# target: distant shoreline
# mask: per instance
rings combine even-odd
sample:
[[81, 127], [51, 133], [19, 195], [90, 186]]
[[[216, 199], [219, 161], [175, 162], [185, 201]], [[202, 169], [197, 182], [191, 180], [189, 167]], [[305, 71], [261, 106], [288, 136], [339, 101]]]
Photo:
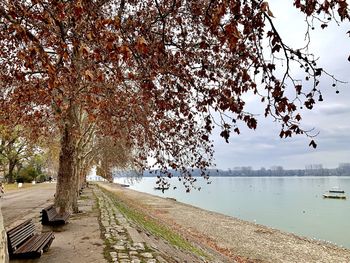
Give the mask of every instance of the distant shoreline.
[[[238, 177], [242, 176], [247, 177], [284, 177], [291, 176], [295, 177], [320, 176], [350, 176], [350, 164], [348, 165], [340, 166], [337, 168], [330, 169], [326, 168], [322, 168], [322, 164], [319, 168], [301, 169], [285, 169], [281, 166], [277, 166], [273, 168], [269, 169], [262, 168], [258, 170], [255, 170], [250, 167], [242, 167], [234, 169], [225, 170], [217, 169], [210, 169], [204, 170], [205, 174], [211, 177]], [[169, 172], [172, 176], [179, 176], [181, 175], [180, 171], [177, 171], [173, 169], [169, 169], [166, 174], [159, 170], [148, 170], [143, 172], [142, 175], [146, 177], [163, 176], [167, 176]], [[194, 177], [201, 177], [203, 173], [200, 169], [190, 169], [186, 172], [188, 172]]]
[[[209, 175], [209, 177], [350, 177], [350, 174], [346, 175]], [[157, 177], [157, 175], [142, 175], [142, 177]], [[193, 175], [193, 177], [197, 177], [199, 178], [203, 176], [198, 175]], [[121, 177], [120, 178], [124, 177], [128, 177], [126, 176], [120, 176]], [[177, 176], [179, 175], [174, 175], [174, 177]], [[118, 177], [116, 178], [119, 178], [119, 176]]]

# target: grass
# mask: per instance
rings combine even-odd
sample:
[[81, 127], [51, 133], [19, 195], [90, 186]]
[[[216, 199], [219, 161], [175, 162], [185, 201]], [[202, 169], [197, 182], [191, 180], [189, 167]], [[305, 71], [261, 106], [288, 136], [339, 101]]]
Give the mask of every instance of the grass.
[[141, 212], [141, 211], [133, 209], [121, 202], [116, 200], [116, 196], [113, 194], [103, 189], [102, 190], [111, 197], [114, 203], [121, 213], [141, 227], [153, 234], [155, 236], [162, 238], [167, 241], [172, 245], [195, 254], [195, 255], [203, 257], [209, 257], [203, 251], [195, 247], [189, 242], [182, 237], [177, 233]]
[[90, 199], [90, 197], [85, 195], [80, 195], [79, 199], [82, 200], [86, 200]]
[[100, 208], [96, 194], [93, 191], [93, 196], [95, 200], [95, 203], [92, 210], [98, 213], [98, 221], [100, 228], [101, 232], [101, 239], [104, 240], [104, 246], [103, 253], [104, 257], [107, 261], [108, 262], [112, 262], [112, 258], [110, 254], [111, 251], [113, 251], [112, 249], [112, 245], [106, 237], [105, 239], [104, 233], [105, 235], [106, 231], [101, 221], [101, 208]]
[[[20, 187], [19, 189], [17, 184], [4, 184], [5, 193], [7, 191], [12, 191], [21, 189]], [[37, 186], [32, 184], [32, 183], [23, 183], [22, 188], [29, 188]]]

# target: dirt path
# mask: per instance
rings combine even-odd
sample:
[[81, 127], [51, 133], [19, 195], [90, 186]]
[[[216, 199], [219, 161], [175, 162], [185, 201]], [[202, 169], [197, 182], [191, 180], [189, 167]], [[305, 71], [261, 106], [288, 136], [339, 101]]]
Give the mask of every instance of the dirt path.
[[116, 194], [117, 197], [132, 205], [157, 218], [193, 240], [208, 246], [230, 257], [232, 261], [243, 262], [319, 262], [330, 263], [328, 262], [346, 263], [350, 263], [350, 250], [341, 248], [325, 243], [320, 243], [312, 240], [287, 233], [220, 214], [201, 209], [188, 205], [164, 198], [158, 197], [124, 188], [111, 184], [101, 183], [100, 186]]
[[55, 190], [55, 184], [41, 184], [34, 187], [7, 192], [4, 199], [2, 199], [2, 212], [6, 229], [8, 229], [27, 219], [32, 218], [36, 226], [37, 232], [54, 231], [55, 238], [48, 252], [43, 254], [40, 258], [29, 260], [10, 260], [10, 263], [50, 263], [54, 262], [61, 263], [106, 263], [103, 253], [104, 245], [101, 235], [98, 219], [99, 212], [91, 189], [85, 189], [79, 201], [79, 207], [82, 213], [72, 215], [69, 220], [69, 223], [61, 227], [50, 227], [42, 226], [39, 221], [40, 212], [42, 208], [52, 203]]
[[56, 184], [52, 183], [42, 183], [29, 188], [25, 188], [21, 189], [8, 191], [1, 200], [2, 204], [2, 215], [3, 213], [5, 227], [8, 228], [17, 225], [21, 221], [31, 218], [34, 214], [38, 217], [41, 210], [45, 205], [47, 203], [53, 202]]

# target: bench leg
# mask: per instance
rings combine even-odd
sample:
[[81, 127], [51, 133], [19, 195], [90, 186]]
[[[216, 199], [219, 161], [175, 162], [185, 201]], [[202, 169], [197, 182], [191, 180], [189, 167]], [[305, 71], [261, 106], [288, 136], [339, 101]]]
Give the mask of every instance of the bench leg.
[[43, 251], [43, 252], [47, 252], [49, 249], [52, 243], [54, 238], [51, 238], [49, 242], [44, 246]]

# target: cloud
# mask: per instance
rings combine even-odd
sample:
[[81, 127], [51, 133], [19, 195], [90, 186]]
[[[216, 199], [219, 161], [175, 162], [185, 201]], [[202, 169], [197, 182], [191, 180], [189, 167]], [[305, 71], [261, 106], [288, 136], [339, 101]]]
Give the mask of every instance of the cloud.
[[332, 115], [340, 115], [345, 114], [350, 115], [350, 105], [348, 105], [340, 103], [326, 103], [328, 104], [323, 104], [319, 106], [317, 111], [319, 114]]
[[[249, 102], [247, 110], [258, 114], [258, 127], [255, 132], [245, 128], [243, 122], [240, 127], [241, 135], [231, 137], [228, 145], [219, 135], [219, 129], [215, 130], [213, 136], [215, 151], [215, 159], [218, 168], [226, 169], [238, 166], [251, 166], [257, 169], [263, 166], [267, 168], [276, 165], [281, 165], [287, 168], [303, 168], [308, 164], [322, 163], [327, 168], [337, 167], [340, 162], [350, 162], [350, 84], [337, 82], [337, 88], [331, 85], [336, 82], [329, 76], [324, 76], [320, 84], [324, 101], [316, 104], [313, 110], [302, 109], [301, 112], [303, 117], [302, 124], [305, 129], [314, 129], [315, 133], [320, 132], [315, 139], [318, 145], [316, 149], [308, 146], [311, 139], [305, 136], [296, 136], [292, 138], [284, 139], [279, 139], [280, 125], [271, 118], [264, 119], [262, 105], [251, 94], [247, 94]], [[350, 82], [350, 64], [347, 60], [349, 53], [349, 38], [345, 35], [348, 30], [347, 25], [339, 26], [335, 22], [324, 30], [319, 29], [311, 32], [312, 40], [310, 50], [320, 57], [318, 61], [323, 68], [340, 80]], [[289, 46], [300, 47], [305, 44], [305, 16], [299, 13], [292, 5], [293, 1], [270, 0], [269, 4], [275, 17], [274, 22], [282, 37]], [[303, 72], [293, 68], [293, 75], [300, 77]], [[335, 93], [338, 88], [340, 93]]]

